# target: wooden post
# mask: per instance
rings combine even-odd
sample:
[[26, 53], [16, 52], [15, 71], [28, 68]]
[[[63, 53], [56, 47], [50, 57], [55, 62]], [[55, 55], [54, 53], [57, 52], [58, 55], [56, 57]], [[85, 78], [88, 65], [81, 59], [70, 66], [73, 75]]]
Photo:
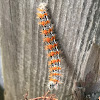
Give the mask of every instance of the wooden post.
[[[0, 10], [1, 20], [2, 37], [1, 40], [2, 55], [3, 65], [4, 82], [5, 92], [5, 100], [22, 100], [23, 98], [23, 94], [25, 94], [27, 90], [29, 94], [29, 98], [38, 97], [44, 94], [47, 90], [48, 72], [47, 61], [48, 61], [46, 53], [43, 46], [42, 37], [39, 32], [40, 29], [37, 23], [38, 22], [36, 18], [36, 9], [39, 4], [40, 4], [41, 0], [2, 0], [0, 1], [1, 7], [1, 12]], [[99, 73], [100, 71], [100, 54], [99, 50], [100, 40], [100, 0], [43, 0], [43, 1], [48, 3], [48, 5], [50, 12], [51, 19], [55, 26], [55, 32], [62, 52], [62, 60], [61, 64], [63, 71], [63, 77], [62, 79], [63, 83], [60, 87], [58, 91], [53, 91], [57, 96], [59, 100], [72, 100], [72, 96], [66, 96], [72, 93], [73, 86], [74, 82], [74, 80], [77, 81], [81, 80], [85, 81], [90, 84], [92, 84], [98, 81], [100, 77]], [[89, 82], [87, 77], [91, 77], [92, 74], [94, 74], [93, 80], [89, 80]], [[87, 85], [86, 87], [90, 88], [90, 85], [89, 86]]]

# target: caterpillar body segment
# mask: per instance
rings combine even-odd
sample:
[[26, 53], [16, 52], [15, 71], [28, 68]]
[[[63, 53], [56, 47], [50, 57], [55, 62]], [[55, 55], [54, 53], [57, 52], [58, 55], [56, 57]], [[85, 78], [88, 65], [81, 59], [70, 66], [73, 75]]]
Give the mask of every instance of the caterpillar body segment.
[[39, 32], [42, 34], [47, 35], [53, 32], [53, 27], [52, 27], [48, 29], [44, 29]]
[[41, 19], [45, 17], [43, 16], [47, 16], [47, 13], [41, 14], [42, 13], [37, 13], [37, 18], [41, 18]]
[[48, 36], [43, 39], [43, 41], [49, 43], [54, 40], [55, 40], [55, 35], [51, 37], [48, 37]]
[[55, 66], [54, 67], [50, 67], [49, 70], [51, 72], [54, 70], [61, 70], [61, 67]]
[[56, 43], [52, 44], [49, 44], [45, 46], [45, 50], [52, 50], [52, 49], [57, 47], [59, 45]]
[[58, 59], [54, 59], [50, 61], [48, 61], [48, 66], [52, 64], [58, 63], [62, 60]]
[[49, 52], [47, 56], [50, 57], [54, 56], [60, 53], [60, 51], [52, 51], [50, 52]]

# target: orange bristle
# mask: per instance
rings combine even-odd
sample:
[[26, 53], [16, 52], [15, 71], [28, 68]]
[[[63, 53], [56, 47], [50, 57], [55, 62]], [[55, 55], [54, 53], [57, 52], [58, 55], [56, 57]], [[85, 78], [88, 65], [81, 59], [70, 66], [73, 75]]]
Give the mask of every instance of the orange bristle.
[[56, 59], [52, 59], [54, 60], [48, 61], [48, 65], [52, 65], [50, 64], [54, 63], [52, 64], [56, 63]]
[[52, 42], [55, 38], [55, 36], [52, 36], [51, 39]]
[[56, 63], [56, 59], [55, 59], [51, 61], [53, 64]]
[[50, 34], [53, 30], [53, 28], [49, 28], [51, 29], [45, 30], [40, 31], [41, 33], [45, 35]]
[[48, 34], [48, 30], [44, 30], [40, 31], [41, 33], [47, 35]]
[[45, 21], [43, 21], [38, 23], [43, 26], [45, 25]]
[[56, 43], [53, 45], [53, 48], [59, 45]]
[[54, 56], [56, 52], [52, 51], [48, 54], [48, 57]]
[[48, 65], [51, 65], [51, 61], [48, 61]]
[[51, 39], [52, 38], [47, 37], [42, 40], [45, 42], [46, 42], [50, 43]]
[[44, 14], [38, 13], [37, 12], [37, 17], [42, 19], [44, 16]]
[[48, 16], [48, 14], [46, 13], [44, 13], [44, 16]]
[[37, 17], [42, 19], [43, 18], [45, 17], [43, 16], [47, 16], [47, 13], [41, 14], [42, 13], [37, 13]]
[[59, 73], [50, 73], [49, 77], [56, 76], [61, 76], [61, 74]]
[[61, 60], [59, 59], [57, 59], [57, 62], [61, 62]]
[[52, 51], [48, 54], [48, 58], [49, 57], [56, 55], [60, 53], [60, 51]]
[[37, 10], [42, 12], [46, 10], [38, 8], [37, 9]]
[[46, 48], [44, 49], [48, 50], [49, 48], [51, 51], [54, 46], [51, 44], [48, 45], [44, 47]]
[[51, 33], [53, 31], [53, 27], [49, 29], [48, 32], [49, 33]]
[[54, 59], [50, 61], [49, 60], [48, 65], [49, 65], [53, 64], [57, 62], [60, 62], [60, 59], [56, 59], [58, 60]]
[[61, 70], [61, 67], [58, 67], [57, 70]]
[[51, 22], [48, 20], [47, 21], [43, 21], [39, 22], [39, 25], [45, 26], [47, 24]]
[[50, 71], [57, 70], [61, 70], [61, 67], [50, 67], [49, 69]]
[[56, 54], [59, 54], [60, 52], [61, 51], [56, 51]]
[[52, 78], [51, 77], [49, 81], [57, 82], [58, 83], [60, 81]]
[[50, 37], [52, 38], [47, 37], [42, 40], [45, 42], [51, 43], [49, 42], [52, 41], [53, 41], [55, 37], [55, 36]]
[[48, 20], [44, 23], [46, 24], [50, 23], [50, 20]]

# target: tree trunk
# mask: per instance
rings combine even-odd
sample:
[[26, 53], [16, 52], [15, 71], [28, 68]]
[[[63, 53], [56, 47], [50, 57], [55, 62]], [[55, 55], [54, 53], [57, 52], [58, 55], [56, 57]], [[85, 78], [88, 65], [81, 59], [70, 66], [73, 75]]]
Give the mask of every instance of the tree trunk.
[[[38, 23], [38, 19], [36, 18], [36, 14], [37, 8], [41, 1], [41, 0], [1, 0], [1, 29], [2, 33], [1, 37], [2, 58], [3, 62], [4, 86], [5, 90], [5, 100], [22, 100], [24, 94], [28, 91], [30, 98], [41, 96], [47, 91], [48, 73], [47, 61], [48, 61], [46, 54], [48, 53], [44, 49], [44, 45], [42, 41], [42, 36], [39, 31], [40, 29]], [[100, 77], [100, 47], [99, 49], [100, 41], [100, 0], [43, 0], [43, 1], [48, 3], [48, 7], [50, 11], [51, 20], [55, 26], [55, 32], [58, 39], [58, 42], [60, 46], [60, 50], [62, 51], [61, 58], [62, 56], [61, 64], [63, 76], [62, 80], [63, 82], [58, 90], [59, 91], [53, 91], [57, 96], [61, 100], [72, 100], [72, 96], [73, 92], [78, 86], [74, 87], [74, 85], [78, 81], [82, 80], [85, 84], [83, 87], [86, 89], [85, 93], [88, 94], [94, 92], [100, 91], [96, 88], [97, 89], [92, 88], [93, 84], [97, 83]], [[87, 90], [93, 89], [90, 91]]]

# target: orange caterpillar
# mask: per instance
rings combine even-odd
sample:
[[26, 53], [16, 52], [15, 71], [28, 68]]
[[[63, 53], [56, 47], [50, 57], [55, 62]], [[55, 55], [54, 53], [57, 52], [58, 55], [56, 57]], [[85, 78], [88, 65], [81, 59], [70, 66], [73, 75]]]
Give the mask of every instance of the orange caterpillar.
[[43, 29], [39, 32], [43, 35], [44, 35], [44, 37], [43, 42], [44, 42], [46, 43], [45, 50], [48, 50], [48, 54], [47, 55], [49, 59], [48, 63], [49, 69], [49, 79], [48, 86], [50, 90], [53, 89], [57, 89], [61, 79], [61, 70], [60, 63], [61, 61], [59, 55], [60, 51], [58, 49], [58, 44], [55, 39], [55, 35], [53, 31], [53, 26], [48, 16], [47, 7], [48, 6], [44, 3], [41, 3], [39, 6], [38, 10], [37, 8], [38, 13], [37, 14], [37, 18], [41, 19], [40, 20], [40, 22], [38, 23], [42, 28]]

